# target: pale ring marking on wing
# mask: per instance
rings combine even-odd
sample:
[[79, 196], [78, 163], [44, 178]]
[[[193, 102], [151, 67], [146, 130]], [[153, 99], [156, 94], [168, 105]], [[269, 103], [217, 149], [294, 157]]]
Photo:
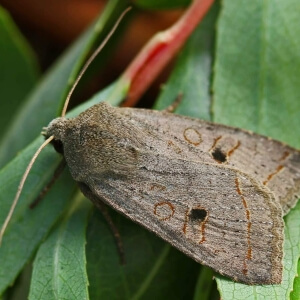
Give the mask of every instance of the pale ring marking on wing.
[[198, 130], [190, 127], [185, 129], [183, 135], [184, 135], [184, 139], [189, 143], [195, 145], [193, 146], [198, 146], [202, 141], [202, 137]]
[[169, 202], [163, 201], [165, 202], [160, 202], [155, 204], [154, 207], [154, 213], [158, 218], [159, 216], [160, 220], [165, 221], [169, 220], [174, 214], [175, 213], [175, 209], [173, 205]]

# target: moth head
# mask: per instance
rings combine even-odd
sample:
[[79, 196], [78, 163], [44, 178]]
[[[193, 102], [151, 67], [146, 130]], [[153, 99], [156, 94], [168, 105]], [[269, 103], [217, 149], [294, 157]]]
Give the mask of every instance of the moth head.
[[65, 134], [65, 131], [67, 119], [63, 117], [58, 117], [50, 122], [48, 126], [44, 128], [42, 134], [44, 135], [45, 139], [47, 139], [51, 136], [55, 137], [54, 138], [51, 143], [54, 147], [57, 152], [63, 154], [63, 142]]

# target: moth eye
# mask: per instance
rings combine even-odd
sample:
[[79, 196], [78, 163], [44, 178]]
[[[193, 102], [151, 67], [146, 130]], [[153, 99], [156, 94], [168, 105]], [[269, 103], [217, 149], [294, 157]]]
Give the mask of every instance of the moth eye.
[[195, 208], [197, 209], [192, 209], [190, 212], [190, 219], [193, 221], [198, 221], [203, 222], [207, 216], [208, 213], [207, 212], [205, 209]]
[[64, 154], [64, 150], [63, 143], [59, 140], [53, 140], [52, 143], [53, 146], [56, 151], [61, 154]]
[[212, 154], [213, 158], [217, 161], [222, 163], [226, 162], [227, 159], [226, 154], [221, 151], [221, 149], [217, 148], [212, 152]]

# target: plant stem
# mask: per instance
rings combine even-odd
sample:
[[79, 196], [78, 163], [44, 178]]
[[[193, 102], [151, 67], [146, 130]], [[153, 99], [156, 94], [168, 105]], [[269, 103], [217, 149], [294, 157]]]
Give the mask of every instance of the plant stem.
[[176, 54], [199, 23], [203, 18], [215, 0], [194, 0], [190, 6], [178, 21], [168, 29], [155, 35], [142, 50], [125, 71], [121, 77], [125, 82], [129, 82], [130, 84], [126, 100], [123, 105], [126, 106], [133, 106], [139, 98], [151, 84], [158, 74]]

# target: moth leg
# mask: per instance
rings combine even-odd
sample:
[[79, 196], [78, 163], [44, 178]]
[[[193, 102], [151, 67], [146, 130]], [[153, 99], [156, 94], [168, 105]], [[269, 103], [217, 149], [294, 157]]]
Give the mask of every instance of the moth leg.
[[101, 199], [100, 199], [93, 194], [87, 185], [81, 182], [78, 182], [80, 189], [87, 198], [91, 200], [96, 207], [100, 210], [110, 229], [114, 237], [120, 259], [121, 266], [125, 264], [125, 254], [123, 245], [120, 234], [118, 229], [113, 222], [113, 221], [106, 206]]
[[167, 108], [163, 110], [164, 112], [173, 113], [177, 108], [181, 102], [183, 98], [183, 94], [181, 93], [179, 93], [172, 104], [167, 107]]
[[40, 202], [45, 196], [51, 188], [62, 173], [66, 164], [66, 163], [65, 159], [63, 159], [55, 170], [53, 175], [51, 179], [48, 183], [39, 194], [35, 200], [29, 205], [30, 209], [34, 209]]

